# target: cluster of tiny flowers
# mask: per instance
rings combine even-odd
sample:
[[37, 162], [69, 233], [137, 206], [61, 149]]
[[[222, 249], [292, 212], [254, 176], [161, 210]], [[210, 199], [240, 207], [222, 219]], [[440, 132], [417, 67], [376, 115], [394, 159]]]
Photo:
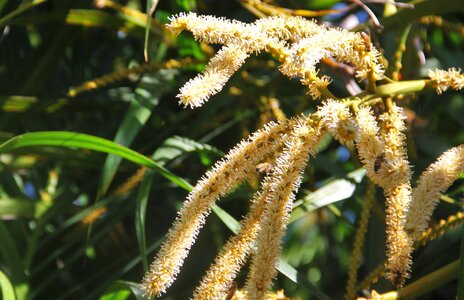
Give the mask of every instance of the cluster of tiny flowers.
[[180, 90], [181, 100], [183, 104], [192, 108], [201, 106], [205, 102], [206, 102], [211, 94], [215, 94], [220, 91], [229, 79], [240, 67], [248, 56], [248, 54], [236, 45], [231, 45], [229, 46], [224, 46], [208, 64], [208, 65], [204, 72], [186, 83]]
[[304, 18], [284, 16], [262, 18], [250, 24], [211, 16], [199, 16], [194, 13], [182, 13], [172, 18], [168, 27], [175, 35], [184, 30], [190, 31], [197, 40], [209, 43], [223, 44], [224, 46], [208, 64], [205, 69], [204, 73], [186, 83], [178, 95], [181, 105], [195, 107], [201, 106], [211, 96], [217, 93], [244, 62], [248, 55], [262, 51], [269, 52], [282, 62], [280, 69], [283, 74], [290, 77], [299, 77], [304, 85], [308, 86], [310, 95], [315, 99], [321, 97], [321, 91], [326, 90], [331, 78], [325, 76], [318, 76], [319, 70], [315, 67], [322, 58], [331, 58], [344, 63], [349, 63], [355, 66], [357, 70], [357, 77], [361, 80], [368, 77], [373, 80], [383, 79], [384, 69], [380, 61], [380, 53], [362, 33], [354, 33], [343, 29], [329, 28]]
[[462, 74], [460, 69], [456, 70], [455, 68], [451, 68], [447, 70], [443, 70], [437, 69], [434, 71], [430, 70], [428, 76], [434, 81], [434, 85], [436, 89], [438, 94], [440, 94], [447, 90], [450, 87], [455, 90], [461, 90], [464, 86], [464, 74]]
[[385, 144], [384, 165], [378, 173], [384, 172], [388, 178], [382, 186], [384, 190], [386, 198], [387, 242], [388, 255], [387, 270], [389, 270], [387, 277], [398, 286], [401, 286], [408, 275], [409, 269], [412, 263], [410, 255], [413, 249], [413, 241], [405, 230], [407, 213], [411, 202], [411, 172], [405, 146], [405, 137], [404, 132], [406, 128], [404, 123], [405, 117], [401, 108], [393, 105], [390, 112], [380, 116]]
[[[411, 186], [411, 172], [405, 148], [405, 137], [403, 133], [405, 131], [404, 116], [401, 108], [393, 105], [390, 112], [379, 116], [378, 122], [369, 107], [360, 107], [355, 117], [356, 125], [354, 130], [355, 134], [355, 140], [360, 159], [370, 180], [384, 189], [386, 200], [387, 246], [387, 276], [396, 286], [401, 286], [407, 277], [412, 262], [410, 256], [413, 249], [413, 244], [426, 228], [439, 197], [455, 180], [460, 172], [464, 172], [464, 146], [461, 145], [446, 152], [422, 174], [417, 185], [413, 190]], [[341, 119], [345, 124], [352, 119], [350, 112], [345, 107], [341, 101], [328, 100], [318, 111], [321, 116], [321, 123], [328, 128], [332, 135], [342, 143], [346, 143], [347, 139], [340, 135]]]
[[247, 140], [243, 141], [230, 151], [223, 160], [217, 162], [211, 171], [207, 172], [205, 177], [200, 180], [189, 195], [173, 226], [169, 231], [166, 239], [144, 279], [144, 285], [147, 295], [157, 295], [164, 292], [166, 288], [172, 284], [190, 249], [195, 240], [199, 230], [203, 225], [207, 216], [216, 200], [244, 181], [252, 177], [254, 173], [255, 166], [280, 147], [287, 131], [287, 126], [285, 122], [277, 123], [271, 123], [262, 130], [258, 131]]
[[454, 181], [459, 173], [464, 171], [464, 144], [446, 152], [422, 174], [416, 188], [411, 189], [411, 173], [405, 148], [404, 126], [404, 116], [401, 108], [393, 105], [388, 113], [384, 113], [376, 119], [370, 107], [361, 107], [354, 116], [342, 102], [329, 99], [313, 116], [300, 117], [277, 123], [271, 123], [234, 148], [201, 179], [190, 194], [144, 280], [144, 288], [147, 295], [159, 295], [172, 284], [211, 208], [215, 201], [246, 180], [255, 176], [255, 168], [263, 162], [272, 160], [273, 169], [267, 172], [260, 190], [253, 196], [250, 211], [242, 221], [240, 231], [227, 242], [195, 291], [193, 299], [219, 299], [225, 296], [238, 272], [251, 254], [250, 270], [243, 292], [248, 299], [265, 299], [276, 273], [275, 267], [281, 251], [281, 242], [296, 193], [309, 157], [314, 154], [326, 130], [342, 143], [355, 143], [362, 163], [370, 180], [384, 189], [386, 202], [387, 244], [387, 277], [398, 286], [402, 285], [409, 272], [414, 241], [418, 239], [426, 227], [438, 198]]
[[[228, 240], [194, 293], [193, 299], [224, 299], [237, 274], [251, 255], [250, 270], [244, 288], [236, 295], [243, 295], [244, 299], [266, 299], [276, 272], [277, 260], [281, 252], [281, 244], [294, 199], [310, 156], [314, 154], [325, 133], [329, 132], [344, 145], [355, 146], [368, 178], [384, 190], [386, 202], [387, 252], [387, 277], [399, 287], [403, 284], [409, 273], [413, 244], [425, 229], [441, 193], [448, 189], [460, 173], [464, 171], [464, 144], [446, 152], [423, 173], [414, 189], [411, 185], [411, 171], [405, 146], [405, 119], [402, 109], [393, 104], [388, 111], [376, 118], [369, 106], [356, 107], [353, 114], [342, 101], [328, 99], [313, 115], [299, 117], [277, 123], [270, 123], [237, 145], [200, 180], [190, 193], [144, 279], [143, 286], [147, 296], [160, 295], [172, 284], [208, 215], [216, 201], [244, 182], [255, 177], [258, 166], [270, 161], [273, 167], [267, 171], [259, 191], [252, 197], [250, 211], [241, 222], [240, 231]], [[316, 66], [322, 59], [330, 58], [356, 66], [358, 79], [378, 80], [383, 77], [383, 67], [380, 63], [380, 54], [363, 34], [325, 27], [299, 17], [267, 17], [250, 24], [209, 16], [198, 16], [192, 12], [173, 17], [168, 27], [176, 34], [184, 30], [190, 30], [197, 40], [224, 45], [206, 67], [204, 72], [191, 80], [180, 90], [179, 99], [184, 106], [199, 107], [212, 95], [220, 91], [228, 80], [243, 64], [249, 55], [265, 51], [277, 57], [281, 63], [280, 72], [290, 77], [299, 77], [313, 98], [318, 98], [330, 82], [329, 76], [319, 76]], [[439, 93], [449, 88], [462, 89], [464, 76], [454, 69], [446, 71], [437, 70], [429, 74]]]
[[329, 99], [319, 108], [318, 113], [322, 118], [321, 122], [335, 138], [343, 144], [349, 146], [353, 146], [353, 142], [355, 137], [356, 128], [356, 124], [353, 119], [351, 114], [345, 104], [341, 102]]
[[288, 57], [284, 62], [281, 69], [284, 74], [290, 76], [303, 76], [308, 77], [308, 71], [311, 76], [316, 76], [318, 72], [316, 69], [316, 65], [322, 58], [331, 57], [340, 62], [345, 62], [353, 64], [357, 69], [357, 78], [362, 79], [367, 77], [368, 73], [372, 73], [376, 80], [382, 79], [384, 71], [383, 66], [379, 63], [380, 57], [380, 53], [372, 46], [370, 42], [364, 38], [365, 34], [350, 32], [343, 29], [320, 26], [318, 32], [306, 38], [302, 39], [290, 47], [288, 51]]
[[440, 195], [450, 187], [460, 173], [464, 172], [464, 145], [460, 145], [447, 151], [440, 156], [437, 161], [428, 167], [421, 176], [416, 186], [413, 190], [413, 201], [407, 217], [407, 230], [416, 241], [425, 230], [435, 207], [439, 200]]
[[245, 288], [248, 299], [263, 299], [276, 274], [275, 266], [281, 251], [280, 244], [295, 195], [310, 154], [314, 154], [324, 132], [309, 118], [304, 116], [278, 123], [272, 123], [254, 134], [247, 140], [240, 143], [233, 149], [200, 180], [189, 195], [173, 226], [168, 232], [167, 237], [144, 279], [143, 285], [146, 295], [150, 296], [162, 294], [173, 282], [215, 201], [227, 193], [242, 182], [253, 177], [257, 165], [274, 157], [276, 152], [282, 153], [273, 161], [274, 169], [267, 174], [260, 190], [253, 198], [249, 214], [242, 220], [240, 232], [227, 242], [195, 291], [193, 299], [222, 299], [232, 284], [233, 280], [251, 252], [255, 241], [257, 241], [257, 248], [250, 267], [250, 275]]
[[257, 251], [253, 256], [251, 261], [250, 270], [244, 289], [248, 295], [248, 299], [264, 300], [272, 281], [277, 274], [276, 268], [277, 260], [281, 252], [281, 241], [286, 229], [286, 224], [292, 208], [295, 196], [300, 184], [302, 174], [307, 164], [308, 160], [310, 154], [314, 155], [322, 136], [317, 128], [309, 128], [303, 118], [301, 123], [296, 125], [280, 156], [275, 161], [276, 166], [271, 175], [264, 183], [265, 187], [269, 186], [270, 192], [266, 200], [266, 204], [261, 220], [261, 227], [258, 233], [257, 240]]
[[260, 219], [263, 212], [264, 205], [269, 193], [269, 184], [263, 184], [262, 191], [256, 192], [252, 200], [249, 213], [241, 222], [240, 230], [238, 234], [230, 238], [217, 256], [214, 263], [210, 267], [195, 291], [193, 299], [220, 299], [229, 288], [240, 269], [245, 263], [251, 251], [260, 228]]
[[[356, 125], [354, 137], [360, 159], [370, 180], [384, 189], [386, 199], [387, 239], [388, 259], [387, 268], [389, 272], [388, 276], [396, 285], [401, 285], [407, 275], [410, 264], [409, 256], [412, 250], [412, 242], [405, 230], [405, 226], [407, 210], [411, 200], [410, 174], [409, 166], [404, 147], [404, 136], [402, 132], [405, 128], [401, 108], [393, 106], [392, 111], [379, 117], [381, 128], [369, 107], [363, 107], [359, 109], [355, 117]], [[343, 143], [347, 141], [339, 137], [337, 125], [338, 119], [351, 120], [351, 115], [341, 102], [333, 101], [327, 101], [325, 105], [319, 110], [326, 125], [332, 134]]]

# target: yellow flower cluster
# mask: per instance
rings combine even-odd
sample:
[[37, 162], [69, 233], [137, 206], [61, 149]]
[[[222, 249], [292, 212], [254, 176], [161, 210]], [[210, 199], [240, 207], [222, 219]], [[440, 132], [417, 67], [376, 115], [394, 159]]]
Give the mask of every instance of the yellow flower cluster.
[[209, 213], [213, 205], [218, 198], [225, 195], [233, 188], [252, 176], [257, 164], [280, 147], [288, 129], [286, 122], [278, 123], [272, 123], [256, 133], [247, 141], [243, 141], [230, 151], [224, 159], [216, 163], [212, 170], [207, 172], [205, 177], [200, 180], [188, 196], [186, 201], [167, 237], [149, 271], [143, 279], [148, 295], [156, 295], [164, 292], [167, 287], [171, 285], [198, 234], [199, 229], [203, 226], [206, 217]]
[[464, 86], [464, 74], [462, 74], [460, 69], [456, 70], [455, 68], [451, 68], [447, 70], [448, 71], [437, 69], [434, 71], [430, 70], [428, 75], [433, 81], [438, 94], [440, 94], [447, 90], [450, 87], [455, 90], [461, 90]]
[[[221, 299], [225, 297], [240, 269], [251, 255], [250, 269], [244, 289], [239, 292], [246, 299], [265, 299], [276, 273], [275, 267], [281, 251], [281, 242], [301, 178], [310, 156], [315, 154], [318, 145], [327, 131], [344, 145], [355, 146], [368, 178], [384, 190], [386, 202], [387, 252], [387, 277], [399, 288], [408, 276], [414, 243], [425, 229], [440, 194], [447, 189], [464, 169], [464, 144], [446, 152], [422, 174], [414, 190], [411, 185], [411, 171], [405, 146], [405, 129], [403, 110], [393, 103], [387, 106], [387, 111], [376, 117], [370, 107], [363, 104], [350, 106], [349, 102], [327, 99], [314, 114], [269, 124], [235, 147], [202, 178], [190, 193], [173, 226], [144, 279], [143, 285], [147, 296], [160, 295], [172, 284], [214, 203], [244, 181], [253, 178], [257, 168], [270, 161], [273, 166], [266, 174], [260, 189], [252, 198], [250, 211], [242, 221], [240, 231], [227, 242], [195, 291], [193, 299]], [[179, 96], [181, 104], [192, 107], [200, 106], [212, 95], [220, 91], [229, 78], [238, 70], [250, 54], [267, 51], [279, 59], [281, 72], [290, 77], [298, 76], [314, 98], [329, 94], [326, 88], [331, 80], [326, 76], [319, 76], [316, 66], [321, 60], [329, 58], [356, 66], [358, 79], [368, 78], [370, 84], [383, 77], [383, 70], [378, 51], [363, 34], [325, 27], [299, 17], [267, 17], [250, 24], [209, 16], [199, 16], [193, 13], [174, 16], [168, 26], [176, 35], [183, 30], [190, 30], [197, 40], [224, 45], [210, 61], [203, 73], [191, 80], [181, 88]], [[437, 70], [430, 75], [439, 93], [450, 86], [455, 89], [462, 88], [462, 74], [452, 69], [448, 71]], [[354, 274], [351, 284], [355, 283]]]
[[269, 195], [266, 200], [266, 204], [261, 220], [261, 228], [258, 234], [257, 241], [257, 251], [252, 257], [250, 269], [245, 287], [249, 299], [264, 299], [273, 279], [277, 274], [275, 267], [281, 251], [281, 241], [285, 232], [286, 224], [292, 208], [294, 198], [300, 184], [302, 174], [306, 166], [310, 154], [314, 155], [322, 135], [318, 128], [309, 127], [307, 123], [302, 120], [295, 127], [281, 154], [277, 159], [275, 163], [276, 166], [271, 174], [265, 178], [263, 189], [269, 188]]
[[330, 82], [330, 78], [324, 75], [318, 76], [319, 71], [316, 67], [317, 63], [324, 58], [329, 58], [354, 65], [357, 69], [357, 77], [361, 80], [369, 76], [373, 80], [383, 79], [384, 68], [380, 61], [380, 54], [370, 41], [365, 38], [365, 34], [350, 32], [346, 30], [326, 27], [300, 17], [292, 17], [278, 16], [259, 19], [255, 22], [250, 24], [209, 16], [199, 16], [194, 13], [183, 13], [172, 18], [168, 27], [175, 35], [184, 30], [190, 30], [196, 39], [208, 43], [215, 43], [224, 45], [206, 67], [204, 73], [186, 83], [178, 95], [181, 105], [195, 107], [201, 106], [212, 95], [216, 94], [238, 68], [242, 65], [249, 54], [265, 51], [270, 53], [280, 60], [282, 64], [280, 69], [283, 74], [290, 77], [299, 77], [304, 85], [308, 86], [310, 95], [315, 99], [321, 97]]
[[352, 117], [350, 112], [346, 105], [341, 102], [330, 99], [323, 104], [318, 111], [321, 116], [323, 116], [322, 123], [337, 140], [346, 145], [351, 147], [354, 141], [356, 129], [356, 124]]
[[[386, 200], [387, 238], [388, 260], [387, 267], [389, 279], [397, 285], [401, 285], [406, 277], [411, 262], [410, 258], [413, 242], [406, 232], [405, 227], [407, 210], [411, 200], [410, 171], [404, 144], [404, 136], [402, 132], [405, 128], [401, 108], [393, 106], [391, 112], [380, 116], [380, 128], [369, 106], [360, 108], [355, 116], [356, 128], [352, 130], [359, 156], [370, 180], [384, 189]], [[347, 109], [343, 109], [342, 103], [335, 101], [327, 101], [320, 111], [323, 119], [327, 119], [328, 128], [334, 127], [331, 131], [335, 138], [339, 138], [337, 123], [333, 121], [333, 115], [342, 116], [339, 120], [352, 121], [353, 118]], [[340, 139], [341, 143], [347, 143], [346, 139]]]
[[149, 296], [161, 294], [172, 283], [214, 202], [233, 188], [252, 176], [256, 167], [283, 146], [282, 154], [274, 161], [275, 169], [265, 177], [261, 191], [256, 193], [249, 214], [242, 222], [240, 232], [229, 240], [220, 253], [195, 292], [194, 299], [219, 299], [224, 295], [252, 249], [253, 242], [258, 239], [257, 251], [253, 256], [251, 271], [246, 290], [250, 299], [262, 299], [267, 291], [275, 274], [275, 265], [280, 252], [280, 241], [285, 230], [285, 226], [300, 179], [310, 153], [314, 153], [323, 133], [309, 117], [300, 117], [278, 124], [272, 123], [256, 133], [247, 141], [242, 142], [228, 153], [225, 159], [217, 163], [195, 187], [189, 195], [185, 204], [167, 237], [144, 280], [145, 291]]
[[401, 286], [406, 278], [411, 264], [412, 264], [410, 255], [413, 249], [413, 242], [405, 230], [407, 210], [411, 202], [411, 173], [406, 151], [405, 146], [405, 137], [403, 133], [405, 131], [404, 118], [401, 107], [393, 106], [390, 113], [386, 113], [381, 116], [382, 128], [383, 133], [382, 136], [385, 142], [385, 147], [380, 168], [377, 171], [379, 180], [379, 184], [384, 190], [386, 199], [387, 245], [387, 263], [386, 267], [389, 272], [386, 276], [397, 286]]
[[176, 220], [144, 280], [144, 288], [148, 296], [161, 294], [174, 280], [187, 254], [215, 201], [245, 180], [251, 178], [257, 165], [264, 161], [283, 146], [282, 154], [275, 159], [273, 171], [268, 173], [260, 191], [255, 196], [249, 213], [242, 222], [240, 232], [229, 240], [220, 253], [195, 292], [194, 299], [219, 299], [224, 296], [239, 270], [252, 250], [253, 242], [257, 239], [257, 249], [252, 258], [250, 275], [245, 288], [249, 299], [263, 299], [276, 273], [275, 268], [280, 252], [281, 238], [285, 231], [285, 227], [300, 180], [310, 154], [314, 154], [324, 132], [310, 117], [301, 117], [284, 122], [268, 124], [263, 130], [257, 132], [248, 140], [242, 142], [228, 153], [225, 159], [217, 163], [195, 187], [188, 197]]
[[426, 229], [430, 218], [441, 194], [448, 189], [460, 173], [464, 171], [464, 145], [460, 145], [445, 152], [422, 174], [416, 186], [413, 191], [413, 198], [414, 200], [409, 208], [408, 216], [407, 229], [414, 240], [417, 240]]
[[[464, 172], [464, 144], [448, 150], [433, 164], [423, 173], [415, 189], [411, 189], [411, 172], [405, 148], [405, 138], [403, 133], [405, 129], [403, 112], [401, 108], [393, 105], [390, 112], [379, 116], [379, 123], [369, 107], [361, 107], [354, 118], [356, 122], [355, 141], [360, 159], [370, 180], [384, 189], [386, 200], [387, 246], [387, 276], [396, 286], [401, 286], [407, 277], [412, 262], [410, 256], [413, 250], [413, 244], [421, 235], [426, 228], [439, 197], [456, 179], [460, 172]], [[343, 119], [345, 123], [352, 119], [350, 112], [342, 107], [342, 102], [333, 101], [327, 101], [319, 111], [322, 118], [322, 123], [326, 125], [335, 138], [339, 139], [343, 143], [347, 142], [346, 138], [340, 138], [338, 131], [345, 126], [340, 125], [339, 121]]]

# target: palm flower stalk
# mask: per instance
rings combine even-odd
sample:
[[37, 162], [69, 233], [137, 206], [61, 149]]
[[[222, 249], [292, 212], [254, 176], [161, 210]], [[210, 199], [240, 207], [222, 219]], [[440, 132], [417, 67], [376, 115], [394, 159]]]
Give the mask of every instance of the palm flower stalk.
[[440, 156], [435, 163], [431, 164], [422, 174], [416, 186], [413, 190], [413, 201], [407, 217], [407, 230], [414, 240], [419, 239], [421, 235], [426, 229], [434, 209], [440, 199], [440, 195], [450, 187], [460, 173], [464, 172], [464, 144], [447, 151]]
[[[411, 188], [411, 172], [405, 146], [403, 110], [394, 103], [388, 105], [388, 111], [376, 118], [368, 104], [382, 97], [417, 92], [433, 88], [439, 93], [449, 88], [457, 90], [463, 88], [462, 73], [458, 70], [437, 70], [429, 74], [430, 79], [391, 83], [376, 86], [376, 82], [384, 78], [384, 68], [380, 53], [372, 44], [366, 34], [350, 32], [340, 28], [330, 28], [302, 18], [282, 16], [263, 18], [249, 24], [211, 16], [199, 16], [194, 13], [182, 13], [171, 18], [168, 28], [175, 34], [188, 29], [198, 41], [220, 44], [221, 48], [206, 66], [204, 72], [186, 83], [179, 92], [180, 104], [193, 108], [201, 106], [213, 95], [219, 92], [250, 55], [262, 52], [270, 53], [281, 63], [279, 70], [288, 77], [298, 77], [313, 99], [324, 98], [323, 102], [314, 114], [267, 125], [236, 146], [201, 179], [190, 193], [173, 226], [144, 279], [143, 286], [147, 296], [160, 295], [172, 284], [215, 202], [255, 174], [257, 166], [271, 160], [274, 167], [265, 178], [260, 191], [253, 196], [250, 211], [242, 221], [239, 233], [228, 240], [195, 292], [194, 299], [222, 299], [240, 269], [251, 254], [250, 270], [242, 294], [248, 299], [263, 299], [267, 297], [273, 279], [276, 275], [276, 265], [293, 201], [301, 182], [301, 178], [310, 156], [315, 154], [317, 146], [327, 130], [338, 140], [349, 147], [356, 146], [360, 160], [369, 179], [384, 190], [386, 201], [387, 253], [387, 277], [400, 288], [409, 274], [413, 244], [424, 230], [440, 194], [448, 188], [464, 168], [462, 145], [448, 151], [425, 171], [415, 189]], [[332, 78], [320, 73], [317, 64], [328, 60], [349, 64], [355, 68], [357, 80], [367, 80], [366, 91], [345, 101], [335, 98], [328, 88]], [[354, 286], [353, 280], [356, 276], [351, 275], [350, 285]]]
[[285, 137], [286, 122], [272, 123], [254, 134], [249, 140], [243, 141], [230, 151], [224, 159], [216, 163], [212, 170], [207, 172], [205, 177], [200, 180], [189, 195], [173, 226], [168, 232], [167, 237], [144, 279], [144, 289], [148, 295], [158, 295], [171, 285], [198, 234], [199, 229], [203, 226], [206, 217], [209, 213], [213, 205], [218, 198], [225, 195], [232, 189], [237, 186], [252, 175], [256, 165], [269, 154], [277, 150]]
[[276, 161], [276, 165], [271, 176], [265, 184], [270, 185], [270, 192], [266, 200], [266, 206], [262, 218], [257, 240], [257, 250], [252, 259], [249, 273], [245, 288], [247, 295], [249, 299], [264, 299], [271, 284], [273, 278], [277, 275], [276, 264], [281, 252], [281, 241], [285, 232], [286, 224], [292, 208], [294, 198], [301, 182], [301, 176], [307, 164], [309, 156], [314, 154], [322, 136], [321, 132], [317, 125], [313, 127], [302, 122], [301, 124], [296, 126], [281, 155]]
[[214, 263], [210, 267], [200, 284], [196, 289], [194, 294], [193, 299], [219, 299], [224, 298], [234, 279], [238, 272], [245, 262], [251, 251], [260, 226], [260, 221], [264, 208], [266, 199], [269, 193], [269, 185], [266, 179], [261, 192], [257, 192], [253, 198], [249, 213], [241, 223], [241, 228], [238, 234], [229, 239], [217, 256]]
[[200, 106], [221, 89], [229, 78], [243, 63], [246, 57], [250, 54], [264, 51], [270, 53], [283, 63], [279, 70], [285, 75], [291, 77], [300, 77], [303, 84], [308, 86], [310, 95], [315, 99], [324, 96], [332, 96], [327, 87], [331, 79], [324, 75], [320, 77], [316, 64], [324, 58], [331, 57], [337, 61], [351, 63], [357, 68], [357, 76], [359, 80], [367, 78], [375, 81], [383, 78], [384, 68], [380, 61], [380, 52], [360, 33], [354, 33], [343, 29], [331, 28], [297, 17], [275, 17], [263, 18], [251, 24], [219, 18], [212, 16], [199, 16], [194, 13], [182, 13], [172, 18], [168, 27], [175, 35], [184, 30], [190, 30], [196, 39], [208, 43], [215, 43], [225, 45], [206, 67], [204, 72], [186, 84], [179, 95], [180, 101], [184, 106], [196, 107]]

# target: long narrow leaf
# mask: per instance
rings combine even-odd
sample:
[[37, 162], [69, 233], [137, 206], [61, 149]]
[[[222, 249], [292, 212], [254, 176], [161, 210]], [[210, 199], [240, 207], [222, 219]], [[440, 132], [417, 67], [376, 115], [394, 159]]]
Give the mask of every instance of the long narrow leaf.
[[[129, 108], [116, 134], [114, 142], [124, 146], [130, 146], [137, 134], [147, 121], [151, 115], [153, 108], [157, 105], [160, 94], [159, 92], [153, 93], [149, 90], [143, 88], [143, 84], [146, 83], [145, 85], [151, 84], [153, 86], [153, 82], [150, 82], [148, 77], [144, 77], [141, 81], [140, 85], [135, 94], [132, 100]], [[110, 154], [107, 158], [104, 165], [102, 173], [102, 179], [99, 190], [99, 196], [102, 196], [107, 190], [118, 168], [122, 157]], [[158, 80], [158, 84], [153, 87], [159, 88], [160, 83]]]
[[213, 211], [219, 218], [232, 232], [236, 234], [239, 232], [240, 228], [240, 223], [233, 217], [224, 210], [215, 204], [212, 209]]
[[458, 280], [457, 295], [459, 300], [464, 299], [464, 226], [461, 230], [461, 236], [460, 255], [459, 273]]
[[303, 276], [299, 275], [297, 270], [295, 269], [281, 258], [279, 258], [278, 264], [277, 268], [279, 272], [294, 282], [306, 288], [317, 298], [321, 300], [330, 300], [330, 298], [316, 286], [310, 282]]
[[11, 283], [5, 274], [0, 270], [0, 287], [2, 291], [2, 299], [7, 300], [15, 300], [16, 298], [15, 293], [13, 287]]
[[179, 186], [187, 190], [191, 190], [191, 185], [181, 178], [175, 175], [168, 170], [161, 166], [151, 159], [130, 149], [103, 138], [98, 137], [81, 133], [62, 131], [46, 131], [40, 132], [26, 133], [12, 138], [0, 145], [0, 153], [6, 153], [16, 149], [34, 146], [52, 146], [73, 148], [80, 148], [118, 155], [137, 164], [145, 166], [154, 170], [167, 179]]
[[[15, 10], [7, 14], [7, 15], [0, 19], [0, 27], [6, 24], [10, 19], [15, 17], [34, 7], [47, 1], [48, 0], [35, 0], [31, 2], [21, 5]], [[5, 4], [6, 3], [0, 3], [0, 12], [1, 10]]]
[[22, 265], [22, 260], [19, 254], [19, 250], [13, 238], [10, 234], [8, 229], [3, 222], [0, 222], [0, 254], [3, 260], [6, 264], [9, 269], [11, 275], [10, 278], [11, 283], [14, 287], [15, 292], [16, 296], [20, 299], [25, 299], [28, 292], [29, 288], [27, 284], [27, 280]]
[[356, 188], [356, 183], [360, 183], [365, 174], [365, 169], [358, 169], [348, 174], [346, 179], [336, 179], [330, 181], [317, 190], [308, 194], [301, 200], [295, 201], [294, 207], [289, 224], [308, 213], [328, 205], [351, 197]]
[[139, 245], [140, 253], [142, 259], [142, 263], [145, 271], [149, 270], [148, 269], [147, 250], [147, 244], [146, 240], [145, 227], [146, 213], [150, 189], [152, 184], [153, 178], [153, 172], [149, 172], [145, 176], [145, 178], [142, 182], [138, 191], [136, 198], [135, 223], [137, 239]]
[[150, 24], [152, 20], [152, 16], [150, 13], [150, 8], [152, 5], [153, 0], [147, 0], [146, 3], [146, 9], [147, 17], [145, 29], [144, 44], [144, 56], [145, 62], [148, 62], [149, 61], [148, 54], [148, 50], [149, 34], [149, 30]]
[[207, 144], [201, 143], [188, 138], [178, 136], [174, 136], [165, 140], [155, 152], [152, 157], [156, 161], [160, 164], [166, 163], [166, 162], [174, 159], [186, 153], [200, 151], [205, 151], [213, 153], [219, 156], [225, 155], [221, 151]]
[[[30, 16], [22, 16], [15, 19], [11, 20], [11, 24], [16, 25], [25, 25], [38, 24], [52, 22], [65, 22], [66, 24], [87, 27], [102, 27], [120, 30], [139, 37], [143, 38], [146, 20], [139, 19], [122, 14], [112, 14], [104, 11], [88, 9], [71, 9], [65, 12], [55, 11], [35, 14]], [[152, 34], [163, 39], [164, 42], [168, 44], [172, 44], [172, 40], [165, 36], [161, 30], [154, 26], [149, 26], [148, 28]]]
[[0, 219], [19, 218], [30, 218], [34, 217], [36, 211], [38, 210], [41, 203], [30, 199], [8, 198], [0, 198]]
[[397, 28], [402, 27], [423, 16], [432, 15], [442, 15], [440, 14], [463, 12], [464, 10], [464, 1], [448, 0], [442, 0], [438, 1], [434, 0], [417, 0], [409, 2], [414, 5], [414, 9], [404, 9], [393, 15], [381, 20], [380, 22], [385, 29]]

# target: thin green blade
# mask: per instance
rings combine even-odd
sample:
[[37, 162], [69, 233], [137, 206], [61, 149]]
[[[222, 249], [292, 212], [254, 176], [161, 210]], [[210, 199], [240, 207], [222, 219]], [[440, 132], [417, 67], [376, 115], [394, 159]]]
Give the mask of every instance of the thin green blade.
[[87, 149], [96, 151], [118, 155], [137, 164], [145, 166], [154, 170], [162, 176], [179, 186], [187, 190], [191, 190], [191, 185], [187, 182], [169, 171], [151, 159], [130, 149], [103, 138], [98, 137], [81, 133], [65, 131], [45, 131], [41, 132], [26, 133], [12, 138], [0, 145], [0, 153], [6, 153], [16, 149], [34, 146], [50, 146]]

